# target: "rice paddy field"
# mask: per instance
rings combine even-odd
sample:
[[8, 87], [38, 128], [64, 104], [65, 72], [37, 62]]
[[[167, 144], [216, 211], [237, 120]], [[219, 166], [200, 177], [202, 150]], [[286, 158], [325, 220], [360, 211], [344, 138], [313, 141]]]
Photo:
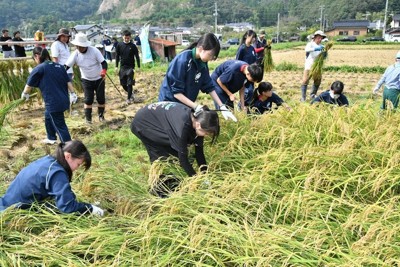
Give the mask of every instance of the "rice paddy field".
[[[221, 134], [216, 144], [205, 143], [205, 152], [209, 167], [208, 172], [188, 178], [176, 161], [150, 164], [145, 150], [138, 139], [130, 132], [129, 126], [138, 108], [157, 99], [158, 89], [166, 70], [167, 65], [145, 66], [137, 74], [137, 93], [145, 102], [127, 106], [111, 82], [107, 82], [108, 103], [105, 123], [95, 122], [91, 127], [84, 124], [81, 99], [67, 116], [67, 124], [73, 137], [81, 140], [89, 147], [93, 159], [92, 168], [87, 172], [78, 171], [71, 184], [79, 200], [95, 203], [108, 211], [102, 218], [90, 215], [61, 214], [45, 205], [36, 205], [30, 210], [9, 209], [0, 214], [0, 266], [400, 266], [400, 115], [392, 110], [380, 111], [381, 96], [374, 96], [370, 93], [388, 65], [392, 64], [400, 45], [334, 45], [328, 56], [320, 90], [327, 89], [334, 80], [342, 80], [345, 85], [345, 93], [352, 104], [346, 108], [300, 103], [300, 88], [305, 44], [291, 48], [272, 51], [272, 57], [277, 68], [263, 78], [274, 85], [274, 89], [291, 107], [290, 111], [282, 108], [260, 116], [249, 116], [235, 110], [239, 122], [221, 120]], [[31, 102], [9, 108], [10, 102], [0, 104], [0, 114], [6, 116], [0, 134], [0, 195], [4, 193], [10, 182], [21, 169], [33, 160], [53, 151], [54, 147], [41, 144], [40, 140], [45, 138], [42, 102], [39, 94]], [[150, 195], [149, 188], [159, 174], [172, 172], [181, 177], [182, 181], [178, 191], [163, 199]], [[199, 102], [211, 104], [210, 96], [201, 95]], [[209, 64], [211, 69], [230, 57]], [[118, 79], [110, 69], [110, 75], [118, 85]]]

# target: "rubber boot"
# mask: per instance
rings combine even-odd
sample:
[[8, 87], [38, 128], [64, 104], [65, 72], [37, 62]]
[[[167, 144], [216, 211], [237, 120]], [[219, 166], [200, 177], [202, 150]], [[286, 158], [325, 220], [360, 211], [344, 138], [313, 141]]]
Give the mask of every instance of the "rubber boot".
[[301, 88], [301, 100], [299, 101], [303, 102], [306, 101], [307, 87], [307, 85], [302, 85]]
[[312, 88], [312, 92], [311, 90], [310, 97], [312, 101], [315, 97], [316, 97], [318, 89], [319, 89], [319, 85], [313, 85]]
[[92, 108], [85, 108], [84, 111], [85, 115], [86, 123], [91, 124], [92, 124]]
[[105, 120], [104, 115], [105, 108], [103, 107], [98, 107], [98, 113], [99, 121], [103, 121]]
[[128, 101], [129, 99], [132, 103], [134, 99], [133, 92], [133, 86], [131, 85], [127, 85]]

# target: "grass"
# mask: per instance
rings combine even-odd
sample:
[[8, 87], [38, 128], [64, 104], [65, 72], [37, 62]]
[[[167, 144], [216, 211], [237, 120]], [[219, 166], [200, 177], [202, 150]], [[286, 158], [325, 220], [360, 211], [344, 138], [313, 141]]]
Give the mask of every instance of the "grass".
[[[104, 218], [59, 214], [49, 207], [37, 205], [34, 210], [8, 210], [0, 215], [0, 265], [5, 266], [395, 266], [399, 265], [400, 238], [399, 211], [400, 173], [398, 169], [400, 141], [398, 127], [400, 119], [397, 113], [389, 111], [379, 112], [380, 100], [352, 93], [352, 105], [346, 109], [323, 105], [314, 106], [296, 101], [294, 96], [286, 99], [293, 111], [278, 109], [273, 113], [260, 116], [249, 116], [236, 112], [238, 123], [221, 120], [221, 134], [215, 146], [206, 140], [205, 151], [209, 166], [208, 172], [190, 178], [173, 162], [157, 162], [151, 166], [143, 144], [130, 132], [128, 120], [119, 130], [111, 127], [78, 136], [88, 145], [94, 160], [90, 172], [75, 174], [72, 186], [80, 200], [98, 203], [109, 212]], [[15, 159], [12, 155], [1, 157], [0, 194], [4, 192], [12, 177], [27, 163], [47, 153], [46, 147], [29, 148], [22, 158]], [[151, 180], [161, 172], [167, 173], [173, 169], [183, 180], [179, 190], [166, 199], [159, 199], [148, 193]], [[166, 71], [166, 65], [156, 63], [157, 72]], [[1, 143], [12, 143], [11, 137], [2, 136]], [[286, 96], [290, 95], [289, 88], [282, 92]], [[275, 70], [274, 75], [286, 75]], [[201, 95], [203, 101], [210, 97]]]
[[266, 266], [339, 266], [396, 265], [399, 250], [398, 201], [400, 174], [396, 167], [400, 158], [399, 151], [400, 143], [396, 141], [398, 120], [396, 113], [387, 112], [377, 115], [378, 104], [371, 99], [358, 101], [350, 108], [338, 108], [297, 104], [291, 113], [281, 109], [274, 113], [253, 117], [237, 114], [239, 123], [222, 121], [222, 133], [216, 145], [206, 144], [206, 153], [210, 166], [208, 173], [189, 178], [184, 176], [180, 190], [167, 199], [159, 199], [148, 194], [148, 177], [152, 172], [170, 168], [168, 163], [160, 163], [150, 166], [144, 148], [126, 125], [119, 130], [106, 129], [90, 137], [91, 143], [86, 140], [93, 155], [93, 168], [86, 174], [79, 174], [72, 183], [80, 199], [98, 202], [110, 212], [102, 219], [89, 216], [61, 215], [45, 207], [37, 206], [39, 211], [9, 210], [1, 215], [1, 235], [0, 262], [4, 265], [89, 266]]

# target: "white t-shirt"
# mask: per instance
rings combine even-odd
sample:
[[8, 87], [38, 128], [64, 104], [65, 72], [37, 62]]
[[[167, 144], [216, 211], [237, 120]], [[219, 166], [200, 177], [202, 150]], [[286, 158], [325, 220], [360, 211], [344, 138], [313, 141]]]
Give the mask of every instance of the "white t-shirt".
[[101, 78], [100, 74], [102, 69], [101, 63], [105, 60], [103, 56], [100, 51], [96, 48], [89, 46], [85, 53], [81, 53], [77, 50], [74, 51], [68, 59], [65, 65], [71, 68], [76, 64], [80, 69], [81, 74], [81, 78], [88, 80], [93, 81], [97, 80]]
[[315, 49], [316, 48], [320, 46], [313, 41], [312, 41], [308, 43], [307, 44], [305, 48], [305, 52], [309, 54], [308, 55], [306, 58], [305, 65], [305, 70], [310, 70], [314, 62], [317, 57], [321, 52], [322, 51], [314, 51]]
[[[70, 51], [68, 45], [61, 42], [57, 40], [51, 45], [51, 56], [57, 58], [59, 64], [64, 65], [68, 59], [70, 55]], [[73, 68], [69, 68], [71, 69], [68, 69], [67, 73], [73, 73]]]

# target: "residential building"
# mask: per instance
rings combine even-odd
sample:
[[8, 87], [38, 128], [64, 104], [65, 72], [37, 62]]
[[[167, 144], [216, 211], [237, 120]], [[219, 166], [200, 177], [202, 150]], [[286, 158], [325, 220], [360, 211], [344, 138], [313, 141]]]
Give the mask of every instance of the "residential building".
[[368, 28], [370, 24], [371, 23], [367, 20], [344, 20], [340, 21], [334, 21], [331, 29], [325, 31], [326, 35], [331, 37], [336, 36], [359, 36], [366, 35], [368, 32]]

